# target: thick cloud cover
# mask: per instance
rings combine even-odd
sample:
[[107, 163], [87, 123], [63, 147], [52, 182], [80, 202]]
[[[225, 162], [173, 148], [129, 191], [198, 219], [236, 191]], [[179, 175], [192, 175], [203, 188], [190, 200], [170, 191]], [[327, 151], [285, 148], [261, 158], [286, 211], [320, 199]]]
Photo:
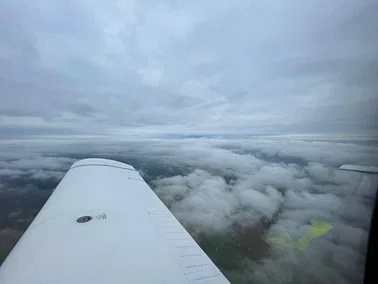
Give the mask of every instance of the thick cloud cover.
[[[236, 140], [204, 139], [127, 141], [114, 143], [95, 142], [85, 143], [30, 143], [28, 149], [16, 144], [1, 143], [0, 190], [0, 243], [14, 243], [69, 167], [75, 160], [87, 157], [103, 157], [116, 159], [134, 165], [158, 195], [233, 283], [362, 283], [367, 239], [377, 182], [375, 176], [363, 180], [361, 174], [337, 170], [338, 166], [345, 163], [374, 165], [378, 158], [378, 148], [376, 144], [345, 142], [309, 141], [266, 138], [262, 139]], [[284, 248], [273, 242], [268, 236], [286, 230], [294, 241], [307, 234], [313, 220], [328, 222], [332, 227], [325, 235], [311, 241], [304, 251], [293, 248]], [[9, 249], [10, 244], [6, 248], [0, 247], [5, 255]]]
[[378, 1], [339, 0], [267, 2], [246, 0], [236, 1], [215, 0], [205, 1], [96, 0], [84, 3], [76, 1], [24, 1], [2, 0], [0, 4], [0, 101], [0, 138], [11, 138], [25, 136], [70, 135], [155, 135], [199, 133], [204, 134], [238, 134], [327, 133], [331, 132], [377, 134], [377, 100], [378, 40], [375, 29], [378, 24]]

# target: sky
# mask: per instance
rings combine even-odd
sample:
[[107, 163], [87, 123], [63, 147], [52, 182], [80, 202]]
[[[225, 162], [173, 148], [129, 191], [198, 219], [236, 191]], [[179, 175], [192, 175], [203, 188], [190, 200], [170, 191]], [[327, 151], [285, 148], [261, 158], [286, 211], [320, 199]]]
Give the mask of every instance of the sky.
[[376, 33], [378, 22], [378, 2], [349, 0], [321, 1], [213, 1], [98, 1], [19, 1], [5, 0], [0, 3], [0, 114], [0, 139], [15, 139], [37, 137], [159, 137], [173, 135], [200, 135], [321, 134], [334, 133], [360, 135], [376, 135], [378, 127], [377, 111], [378, 39]]
[[[307, 141], [277, 138], [231, 139], [218, 139], [199, 138], [195, 139], [147, 139], [115, 143], [64, 141], [54, 144], [49, 141], [41, 142], [17, 143], [4, 141], [0, 142], [0, 264], [38, 212], [71, 165], [79, 159], [91, 157], [110, 158], [133, 165], [158, 196], [233, 284], [293, 283], [328, 284], [336, 283], [355, 284], [362, 283], [370, 222], [378, 181], [378, 177], [370, 176], [365, 179], [359, 173], [337, 170], [341, 164], [363, 164], [369, 166], [377, 165], [378, 151], [377, 145], [363, 145], [350, 142]], [[293, 248], [282, 248], [272, 241], [269, 236], [286, 231], [294, 241], [307, 234], [314, 220], [326, 222], [333, 227], [324, 235], [311, 241], [304, 251]]]

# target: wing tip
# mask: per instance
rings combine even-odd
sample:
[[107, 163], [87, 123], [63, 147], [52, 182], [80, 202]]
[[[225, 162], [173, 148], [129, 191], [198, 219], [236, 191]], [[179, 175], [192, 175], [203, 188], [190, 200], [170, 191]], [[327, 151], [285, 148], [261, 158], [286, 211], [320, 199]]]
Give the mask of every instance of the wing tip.
[[345, 164], [339, 167], [340, 170], [348, 171], [352, 171], [366, 173], [378, 174], [378, 167], [372, 166], [367, 166], [355, 165]]

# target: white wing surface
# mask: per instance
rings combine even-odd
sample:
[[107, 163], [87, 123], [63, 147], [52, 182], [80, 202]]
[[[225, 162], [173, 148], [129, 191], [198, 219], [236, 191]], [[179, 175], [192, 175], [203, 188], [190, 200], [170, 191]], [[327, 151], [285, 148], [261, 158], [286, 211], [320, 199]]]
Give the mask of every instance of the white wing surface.
[[85, 159], [75, 163], [59, 184], [51, 196], [0, 268], [0, 284], [51, 284], [55, 283], [68, 284], [123, 284], [128, 283], [155, 284], [179, 284], [183, 283], [216, 284], [230, 283], [220, 271], [159, 199], [133, 167], [124, 163], [103, 159]]

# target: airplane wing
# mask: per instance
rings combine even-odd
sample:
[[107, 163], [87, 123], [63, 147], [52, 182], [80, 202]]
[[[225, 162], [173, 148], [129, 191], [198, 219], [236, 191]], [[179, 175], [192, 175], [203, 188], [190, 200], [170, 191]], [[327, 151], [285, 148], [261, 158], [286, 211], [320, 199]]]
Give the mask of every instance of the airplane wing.
[[196, 283], [201, 284], [230, 283], [199, 246], [145, 182], [136, 170], [130, 165], [106, 159], [85, 159], [74, 163], [0, 268], [0, 284], [50, 284], [54, 283], [87, 284], [121, 283], [164, 284]]
[[369, 166], [351, 165], [343, 165], [338, 169], [348, 171], [352, 171], [364, 173], [371, 174], [377, 174], [378, 172], [378, 167], [373, 166]]
[[368, 192], [375, 192], [375, 196], [374, 207], [371, 219], [369, 236], [366, 256], [365, 267], [364, 283], [376, 283], [378, 278], [376, 271], [376, 264], [378, 257], [378, 248], [375, 242], [378, 236], [377, 229], [378, 231], [378, 187], [377, 189], [378, 181], [378, 167], [370, 166], [348, 165], [343, 165], [338, 169], [349, 171], [353, 171], [361, 173], [361, 178], [359, 182], [359, 185], [356, 189], [355, 195], [356, 193], [364, 195]]
[[371, 166], [349, 165], [343, 165], [339, 167], [340, 170], [357, 172], [360, 173], [360, 178], [358, 188], [356, 188], [355, 195], [357, 192], [364, 195], [364, 192], [373, 192], [375, 191], [378, 184], [378, 167]]

